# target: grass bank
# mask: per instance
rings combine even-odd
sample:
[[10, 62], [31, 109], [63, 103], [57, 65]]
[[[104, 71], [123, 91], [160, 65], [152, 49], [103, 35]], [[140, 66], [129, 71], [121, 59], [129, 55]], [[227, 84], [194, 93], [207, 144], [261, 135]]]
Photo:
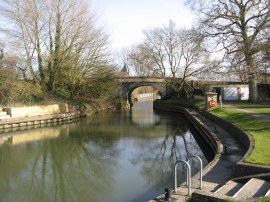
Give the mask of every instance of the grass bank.
[[[238, 126], [245, 131], [250, 134], [255, 141], [254, 149], [250, 155], [245, 161], [249, 163], [265, 165], [270, 165], [270, 149], [269, 145], [270, 141], [270, 124], [264, 120], [260, 118], [255, 117], [250, 114], [246, 112], [242, 112], [234, 108], [228, 107], [218, 108], [210, 111], [212, 113]], [[260, 113], [269, 114], [270, 116], [270, 105], [255, 104], [247, 102], [226, 102], [223, 104], [228, 104], [240, 108]], [[204, 101], [195, 99], [189, 100], [161, 100], [157, 102], [188, 106], [189, 105], [195, 105], [200, 108], [204, 108]]]
[[270, 149], [269, 145], [270, 141], [270, 124], [265, 121], [265, 120], [258, 118], [246, 113], [238, 111], [239, 110], [228, 108], [221, 108], [223, 109], [218, 108], [220, 109], [211, 110], [211, 113], [215, 114], [215, 115], [227, 120], [234, 124], [238, 126], [245, 131], [250, 134], [255, 141], [254, 149], [251, 154], [245, 161], [246, 162], [250, 163], [266, 165], [270, 165]]

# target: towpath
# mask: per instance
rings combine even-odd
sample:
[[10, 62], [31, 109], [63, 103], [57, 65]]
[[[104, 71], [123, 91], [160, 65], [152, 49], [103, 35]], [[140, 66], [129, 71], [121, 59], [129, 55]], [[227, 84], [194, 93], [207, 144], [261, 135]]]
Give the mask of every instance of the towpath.
[[268, 122], [270, 122], [270, 114], [268, 113], [262, 113], [254, 111], [251, 109], [249, 109], [241, 108], [235, 105], [229, 104], [223, 104], [223, 107], [226, 108], [231, 108], [237, 110], [237, 111], [245, 113], [250, 115], [264, 120]]

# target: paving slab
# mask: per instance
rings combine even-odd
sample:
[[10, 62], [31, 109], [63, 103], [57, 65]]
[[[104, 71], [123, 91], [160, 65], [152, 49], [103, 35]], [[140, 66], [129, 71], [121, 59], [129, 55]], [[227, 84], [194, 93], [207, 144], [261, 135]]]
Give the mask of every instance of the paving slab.
[[215, 193], [231, 196], [232, 196], [244, 185], [239, 183], [238, 183], [234, 181], [230, 181], [228, 182], [219, 189], [220, 190], [215, 191]]
[[[262, 187], [262, 186], [265, 182], [264, 180], [253, 178], [251, 178], [246, 184], [233, 195], [233, 197], [238, 198], [242, 198], [240, 199], [246, 198], [250, 198], [254, 197], [254, 195], [258, 192], [260, 187]], [[264, 196], [264, 195], [265, 194], [261, 195]]]

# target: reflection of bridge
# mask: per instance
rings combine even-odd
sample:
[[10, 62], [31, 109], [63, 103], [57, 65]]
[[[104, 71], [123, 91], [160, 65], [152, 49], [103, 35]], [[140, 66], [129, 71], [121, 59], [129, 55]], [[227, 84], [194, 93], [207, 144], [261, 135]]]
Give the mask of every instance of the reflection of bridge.
[[172, 91], [172, 89], [168, 86], [167, 85], [163, 78], [159, 77], [119, 77], [118, 79], [121, 87], [121, 91], [120, 96], [124, 99], [126, 99], [130, 102], [128, 103], [132, 103], [131, 95], [133, 90], [139, 87], [146, 86], [151, 86], [155, 88], [160, 93], [161, 97], [163, 97], [169, 95]]

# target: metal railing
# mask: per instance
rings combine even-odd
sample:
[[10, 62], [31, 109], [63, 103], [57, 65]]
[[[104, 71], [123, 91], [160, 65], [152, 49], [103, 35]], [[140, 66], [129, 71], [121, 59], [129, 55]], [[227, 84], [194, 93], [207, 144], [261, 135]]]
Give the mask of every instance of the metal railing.
[[199, 189], [202, 189], [202, 161], [200, 157], [196, 155], [189, 155], [187, 158], [187, 162], [189, 165], [189, 160], [193, 158], [197, 159], [199, 161], [200, 165], [200, 182]]
[[174, 185], [175, 191], [176, 194], [177, 186], [177, 167], [179, 163], [184, 163], [186, 165], [187, 169], [187, 180], [186, 184], [188, 185], [188, 195], [190, 195], [191, 191], [191, 171], [190, 166], [188, 162], [183, 160], [180, 160], [176, 162], [174, 166], [174, 173], [175, 181]]
[[186, 184], [188, 188], [188, 195], [192, 194], [191, 193], [191, 167], [189, 163], [189, 160], [193, 158], [197, 159], [199, 161], [200, 165], [200, 183], [199, 188], [202, 189], [202, 161], [200, 157], [196, 155], [189, 155], [186, 161], [184, 160], [179, 160], [175, 162], [174, 167], [174, 190], [176, 194], [177, 190], [177, 168], [179, 163], [181, 163], [185, 164], [187, 169], [187, 173]]

